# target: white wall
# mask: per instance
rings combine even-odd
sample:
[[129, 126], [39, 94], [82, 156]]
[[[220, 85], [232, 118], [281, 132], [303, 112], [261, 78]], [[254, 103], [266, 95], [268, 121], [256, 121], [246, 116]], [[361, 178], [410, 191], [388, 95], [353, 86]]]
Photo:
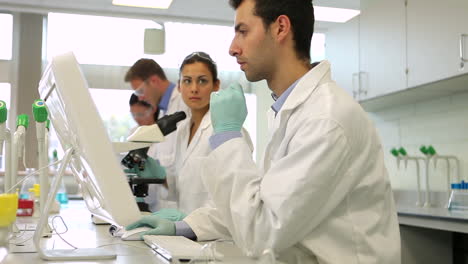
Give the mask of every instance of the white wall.
[[[373, 113], [369, 113], [379, 132], [385, 152], [385, 159], [391, 180], [394, 189], [403, 190], [416, 190], [415, 164], [410, 162], [406, 171], [402, 162], [400, 171], [396, 168], [396, 160], [390, 153], [391, 148], [403, 146], [407, 150], [408, 154], [422, 156], [419, 150], [420, 145], [433, 145], [439, 155], [456, 155], [461, 161], [462, 178], [467, 182], [468, 176], [468, 93], [463, 93], [410, 105], [400, 106]], [[430, 178], [431, 190], [446, 191], [446, 161], [439, 161], [437, 170], [435, 171], [431, 162]], [[452, 168], [451, 175], [455, 174], [456, 170]], [[421, 186], [424, 186], [424, 179]]]

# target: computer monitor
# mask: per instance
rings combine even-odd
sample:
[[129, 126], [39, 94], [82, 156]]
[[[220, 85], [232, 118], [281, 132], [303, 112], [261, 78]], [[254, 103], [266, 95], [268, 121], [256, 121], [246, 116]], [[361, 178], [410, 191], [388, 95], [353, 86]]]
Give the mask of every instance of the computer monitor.
[[48, 221], [48, 214], [60, 181], [65, 170], [65, 166], [69, 165], [82, 192], [84, 200], [90, 212], [110, 223], [120, 226], [125, 226], [139, 219], [141, 215], [126, 178], [117, 158], [96, 107], [89, 93], [88, 86], [74, 54], [70, 52], [54, 57], [47, 67], [43, 75], [38, 88], [40, 96], [45, 102], [48, 109], [49, 116], [65, 154], [58, 173], [51, 188], [34, 236], [34, 243], [39, 255], [42, 259], [59, 261], [64, 260], [82, 260], [111, 259], [116, 257], [115, 252], [100, 248], [62, 249], [43, 250], [43, 245], [40, 241], [44, 229]]
[[45, 101], [52, 124], [56, 132], [61, 145], [64, 151], [72, 148], [73, 152], [70, 163], [70, 167], [76, 180], [80, 187], [87, 206], [91, 213], [115, 225], [124, 226], [138, 220], [141, 216], [125, 175], [120, 165], [102, 121], [90, 94], [86, 80], [73, 53], [69, 52], [55, 57], [50, 62], [43, 75], [38, 88], [41, 99]]

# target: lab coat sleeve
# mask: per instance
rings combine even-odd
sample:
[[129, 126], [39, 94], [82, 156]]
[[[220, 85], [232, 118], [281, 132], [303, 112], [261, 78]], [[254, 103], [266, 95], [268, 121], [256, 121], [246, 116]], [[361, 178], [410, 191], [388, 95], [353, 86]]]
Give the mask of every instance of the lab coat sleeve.
[[252, 159], [250, 148], [245, 140], [238, 138], [230, 140], [213, 151], [204, 162], [202, 178], [206, 187], [211, 195], [217, 209], [217, 220], [222, 222], [232, 235], [235, 242], [248, 255], [261, 255], [264, 250], [269, 248], [280, 252], [300, 242], [312, 231], [319, 226], [346, 197], [356, 180], [348, 174], [350, 149], [343, 130], [336, 122], [328, 119], [304, 120], [291, 138], [281, 140], [289, 140], [286, 155], [276, 158], [272, 152], [272, 164], [267, 171], [261, 172]]
[[232, 237], [221, 218], [217, 209], [210, 205], [199, 208], [194, 211], [189, 215], [182, 220], [187, 223], [190, 227], [197, 237], [197, 241], [205, 241], [223, 239], [231, 239]]

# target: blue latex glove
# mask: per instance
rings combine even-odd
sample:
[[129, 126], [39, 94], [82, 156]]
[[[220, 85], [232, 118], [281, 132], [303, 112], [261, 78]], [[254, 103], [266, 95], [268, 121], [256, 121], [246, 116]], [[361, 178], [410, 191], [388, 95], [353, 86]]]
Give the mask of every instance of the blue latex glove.
[[165, 179], [166, 177], [166, 173], [165, 168], [160, 165], [159, 161], [155, 160], [150, 157], [147, 157], [144, 170], [142, 171], [137, 172], [137, 176], [144, 178], [150, 178]]
[[247, 109], [244, 94], [241, 86], [237, 83], [232, 83], [227, 89], [212, 93], [211, 94], [210, 105], [211, 119], [214, 131], [216, 133], [235, 131], [240, 132], [247, 115]]
[[164, 219], [156, 215], [148, 215], [143, 217], [139, 220], [131, 224], [126, 227], [126, 230], [131, 230], [140, 227], [150, 227], [154, 229], [145, 232], [141, 234], [141, 236], [148, 235], [161, 235], [174, 236], [176, 232], [175, 223], [169, 220]]
[[154, 215], [158, 216], [161, 218], [172, 221], [182, 221], [186, 216], [186, 214], [176, 209], [170, 208], [165, 208], [151, 214]]

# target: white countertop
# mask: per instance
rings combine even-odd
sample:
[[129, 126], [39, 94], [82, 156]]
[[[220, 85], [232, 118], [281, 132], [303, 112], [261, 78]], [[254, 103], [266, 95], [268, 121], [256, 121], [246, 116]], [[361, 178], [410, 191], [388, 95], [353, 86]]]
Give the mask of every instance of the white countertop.
[[[91, 248], [96, 247], [105, 248], [111, 250], [117, 254], [117, 258], [112, 260], [88, 261], [70, 261], [62, 262], [67, 264], [82, 263], [92, 264], [109, 263], [129, 264], [132, 263], [168, 263], [160, 257], [142, 241], [123, 241], [118, 238], [111, 236], [108, 231], [110, 225], [94, 225], [91, 221], [90, 213], [84, 205], [84, 201], [70, 201], [68, 207], [62, 209], [60, 214], [68, 226], [69, 231], [62, 235], [68, 242], [79, 248]], [[241, 264], [257, 263], [253, 260], [242, 255], [239, 249], [230, 242], [217, 242], [216, 249], [224, 255], [223, 263]], [[50, 262], [42, 260], [37, 253], [10, 253], [2, 263], [3, 264], [34, 263], [62, 263], [60, 262]], [[42, 246], [47, 249], [71, 249], [56, 234], [50, 238], [46, 238], [42, 239]], [[18, 217], [16, 223], [20, 226], [29, 223], [35, 223], [39, 220], [29, 217]], [[29, 240], [23, 244], [29, 246], [33, 239], [28, 240], [33, 234], [32, 230], [21, 234], [17, 241]], [[55, 221], [58, 230], [64, 230], [60, 220]], [[17, 248], [11, 245], [10, 250]]]

